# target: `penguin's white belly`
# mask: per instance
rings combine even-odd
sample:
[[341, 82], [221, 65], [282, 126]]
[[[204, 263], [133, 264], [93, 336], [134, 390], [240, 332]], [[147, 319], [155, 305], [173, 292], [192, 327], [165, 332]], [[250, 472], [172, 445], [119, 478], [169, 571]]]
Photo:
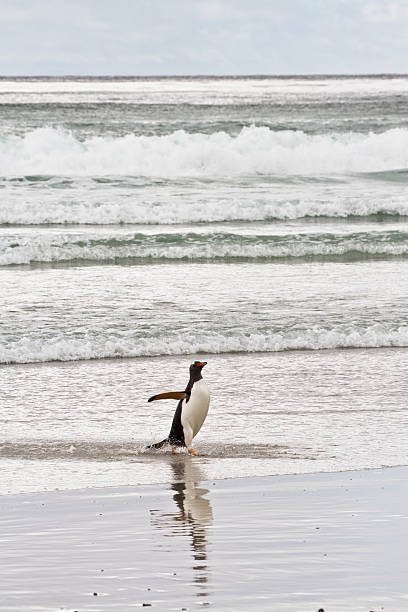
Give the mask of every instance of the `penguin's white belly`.
[[203, 379], [201, 379], [193, 385], [189, 401], [187, 402], [184, 400], [182, 404], [181, 421], [184, 432], [186, 445], [189, 446], [193, 437], [195, 437], [201, 428], [207, 415], [209, 406], [210, 396], [208, 388]]

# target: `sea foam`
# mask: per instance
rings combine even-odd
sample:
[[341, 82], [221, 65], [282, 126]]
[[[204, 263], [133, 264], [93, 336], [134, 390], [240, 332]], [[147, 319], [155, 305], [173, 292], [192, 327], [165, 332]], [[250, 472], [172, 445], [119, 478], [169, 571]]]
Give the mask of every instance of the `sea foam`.
[[356, 326], [340, 326], [329, 329], [318, 327], [303, 331], [284, 331], [276, 333], [254, 333], [231, 335], [214, 334], [196, 335], [189, 333], [188, 338], [183, 339], [178, 336], [149, 338], [112, 335], [107, 334], [93, 339], [86, 338], [82, 339], [57, 336], [53, 339], [23, 339], [3, 345], [0, 349], [0, 363], [19, 363], [86, 360], [92, 359], [168, 355], [207, 354], [238, 352], [275, 352], [291, 350], [317, 350], [343, 348], [408, 347], [408, 326], [391, 327], [384, 324], [374, 324], [365, 328]]
[[[405, 193], [391, 195], [386, 188], [383, 193], [363, 193], [356, 196], [331, 194], [325, 198], [319, 194], [315, 197], [283, 197], [265, 193], [259, 195], [257, 186], [245, 186], [240, 193], [223, 191], [220, 185], [218, 194], [203, 190], [202, 196], [197, 185], [194, 196], [184, 187], [170, 186], [162, 192], [152, 188], [136, 194], [131, 188], [127, 190], [118, 188], [95, 192], [91, 185], [74, 187], [71, 193], [63, 193], [44, 185], [40, 188], [27, 182], [11, 192], [9, 186], [1, 192], [0, 224], [36, 225], [41, 224], [75, 224], [104, 225], [125, 224], [170, 225], [192, 223], [234, 221], [266, 221], [296, 219], [307, 217], [325, 217], [340, 218], [379, 215], [408, 216], [408, 200]], [[193, 200], [199, 192], [199, 201]]]
[[0, 212], [0, 224], [20, 225], [43, 224], [74, 224], [103, 225], [126, 224], [167, 225], [191, 223], [234, 221], [266, 221], [296, 219], [307, 217], [327, 217], [338, 218], [385, 215], [408, 216], [408, 200], [405, 195], [394, 197], [377, 197], [368, 195], [359, 197], [333, 197], [325, 201], [311, 198], [287, 199], [275, 199], [271, 196], [257, 196], [246, 198], [232, 194], [212, 199], [208, 194], [206, 204], [194, 205], [187, 194], [177, 197], [170, 194], [167, 198], [156, 195], [135, 198], [117, 196], [115, 202], [111, 192], [94, 201], [91, 193], [87, 194], [86, 201], [80, 201], [84, 196], [80, 195], [77, 201], [55, 194], [43, 194], [38, 198], [38, 190], [28, 198], [11, 198], [3, 191]]
[[252, 127], [243, 129], [236, 137], [223, 132], [208, 134], [190, 133], [180, 130], [168, 135], [158, 136], [138, 136], [130, 134], [120, 137], [94, 137], [81, 141], [73, 133], [49, 127], [36, 129], [22, 136], [7, 136], [0, 141], [0, 176], [22, 176], [32, 174], [82, 176], [96, 175], [165, 176], [201, 176], [265, 174], [309, 174], [375, 172], [408, 168], [408, 128], [392, 129], [380, 134], [374, 133], [365, 134], [357, 133], [309, 135], [301, 131], [274, 131], [267, 127]]
[[118, 261], [135, 261], [140, 263], [152, 261], [202, 260], [217, 261], [240, 259], [251, 260], [269, 260], [293, 258], [352, 258], [356, 260], [372, 257], [408, 256], [408, 233], [392, 230], [391, 231], [359, 232], [346, 234], [326, 233], [275, 235], [251, 235], [219, 232], [209, 233], [174, 233], [142, 234], [119, 233], [102, 236], [98, 234], [62, 233], [49, 232], [28, 238], [13, 235], [3, 235], [0, 241], [0, 266], [42, 263], [71, 263], [92, 262], [100, 264]]

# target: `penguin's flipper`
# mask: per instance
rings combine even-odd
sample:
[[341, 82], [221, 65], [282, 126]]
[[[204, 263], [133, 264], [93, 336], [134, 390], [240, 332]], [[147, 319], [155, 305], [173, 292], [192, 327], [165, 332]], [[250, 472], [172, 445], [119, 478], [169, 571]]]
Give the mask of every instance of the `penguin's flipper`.
[[169, 399], [180, 400], [185, 398], [187, 394], [183, 391], [178, 391], [176, 392], [167, 392], [159, 394], [153, 396], [148, 399], [148, 402], [157, 401], [155, 400]]

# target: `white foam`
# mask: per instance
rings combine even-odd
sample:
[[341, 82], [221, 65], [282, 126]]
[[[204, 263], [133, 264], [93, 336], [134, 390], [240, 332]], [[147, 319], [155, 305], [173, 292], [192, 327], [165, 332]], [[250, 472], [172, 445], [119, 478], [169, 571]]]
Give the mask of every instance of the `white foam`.
[[336, 218], [344, 218], [350, 216], [364, 216], [382, 213], [408, 216], [408, 200], [405, 194], [396, 196], [385, 193], [383, 197], [369, 193], [356, 197], [347, 197], [331, 196], [325, 200], [320, 198], [302, 198], [284, 199], [271, 195], [256, 195], [256, 187], [243, 195], [222, 193], [218, 198], [207, 192], [205, 202], [198, 205], [185, 189], [181, 198], [179, 189], [177, 194], [167, 190], [166, 195], [153, 192], [136, 196], [130, 192], [124, 193], [119, 190], [95, 196], [90, 189], [86, 194], [78, 193], [76, 199], [68, 199], [58, 193], [35, 190], [31, 189], [30, 195], [21, 197], [20, 193], [9, 194], [3, 189], [0, 213], [0, 224], [89, 224], [93, 225], [106, 224], [174, 224], [223, 221], [260, 221], [272, 219], [292, 219], [324, 216]]
[[399, 256], [408, 254], [408, 242], [405, 235], [395, 231], [348, 234], [304, 234], [267, 236], [216, 233], [204, 234], [193, 233], [177, 234], [114, 234], [102, 236], [98, 235], [47, 232], [36, 236], [3, 236], [0, 242], [0, 266], [42, 263], [85, 261], [102, 263], [114, 261], [118, 259], [161, 260], [199, 260], [206, 259], [213, 260], [233, 258], [264, 259], [325, 256], [345, 256], [351, 253], [355, 256], [368, 256], [372, 255]]
[[259, 174], [312, 174], [367, 172], [385, 171], [408, 168], [408, 129], [402, 128], [389, 130], [381, 134], [366, 134], [352, 133], [342, 134], [308, 135], [301, 131], [285, 131], [275, 132], [265, 127], [243, 128], [238, 136], [234, 137], [222, 132], [210, 134], [190, 134], [181, 130], [165, 136], [136, 136], [131, 134], [121, 137], [94, 137], [82, 142], [69, 132], [51, 128], [37, 129], [23, 136], [9, 136], [0, 141], [0, 176], [46, 175], [79, 176], [129, 175], [134, 176], [229, 176]]
[[330, 329], [318, 327], [303, 331], [283, 331], [279, 333], [223, 335], [215, 334], [196, 336], [190, 333], [188, 339], [184, 340], [179, 337], [131, 338], [126, 334], [121, 337], [112, 335], [103, 336], [93, 339], [77, 339], [61, 336], [53, 339], [31, 340], [27, 338], [0, 347], [0, 363], [20, 363], [85, 360], [91, 359], [167, 355], [208, 354], [238, 352], [276, 352], [290, 350], [315, 350], [343, 348], [408, 347], [408, 326], [390, 327], [380, 324], [375, 324], [364, 328], [355, 326], [341, 326]]

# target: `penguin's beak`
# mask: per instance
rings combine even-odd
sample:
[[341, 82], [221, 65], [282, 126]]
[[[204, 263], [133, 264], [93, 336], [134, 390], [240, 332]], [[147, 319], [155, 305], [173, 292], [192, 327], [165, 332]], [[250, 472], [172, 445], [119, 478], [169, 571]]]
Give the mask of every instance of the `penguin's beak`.
[[207, 366], [207, 362], [199, 362], [201, 363], [197, 364], [197, 367], [201, 367], [201, 368], [205, 366], [206, 364]]

